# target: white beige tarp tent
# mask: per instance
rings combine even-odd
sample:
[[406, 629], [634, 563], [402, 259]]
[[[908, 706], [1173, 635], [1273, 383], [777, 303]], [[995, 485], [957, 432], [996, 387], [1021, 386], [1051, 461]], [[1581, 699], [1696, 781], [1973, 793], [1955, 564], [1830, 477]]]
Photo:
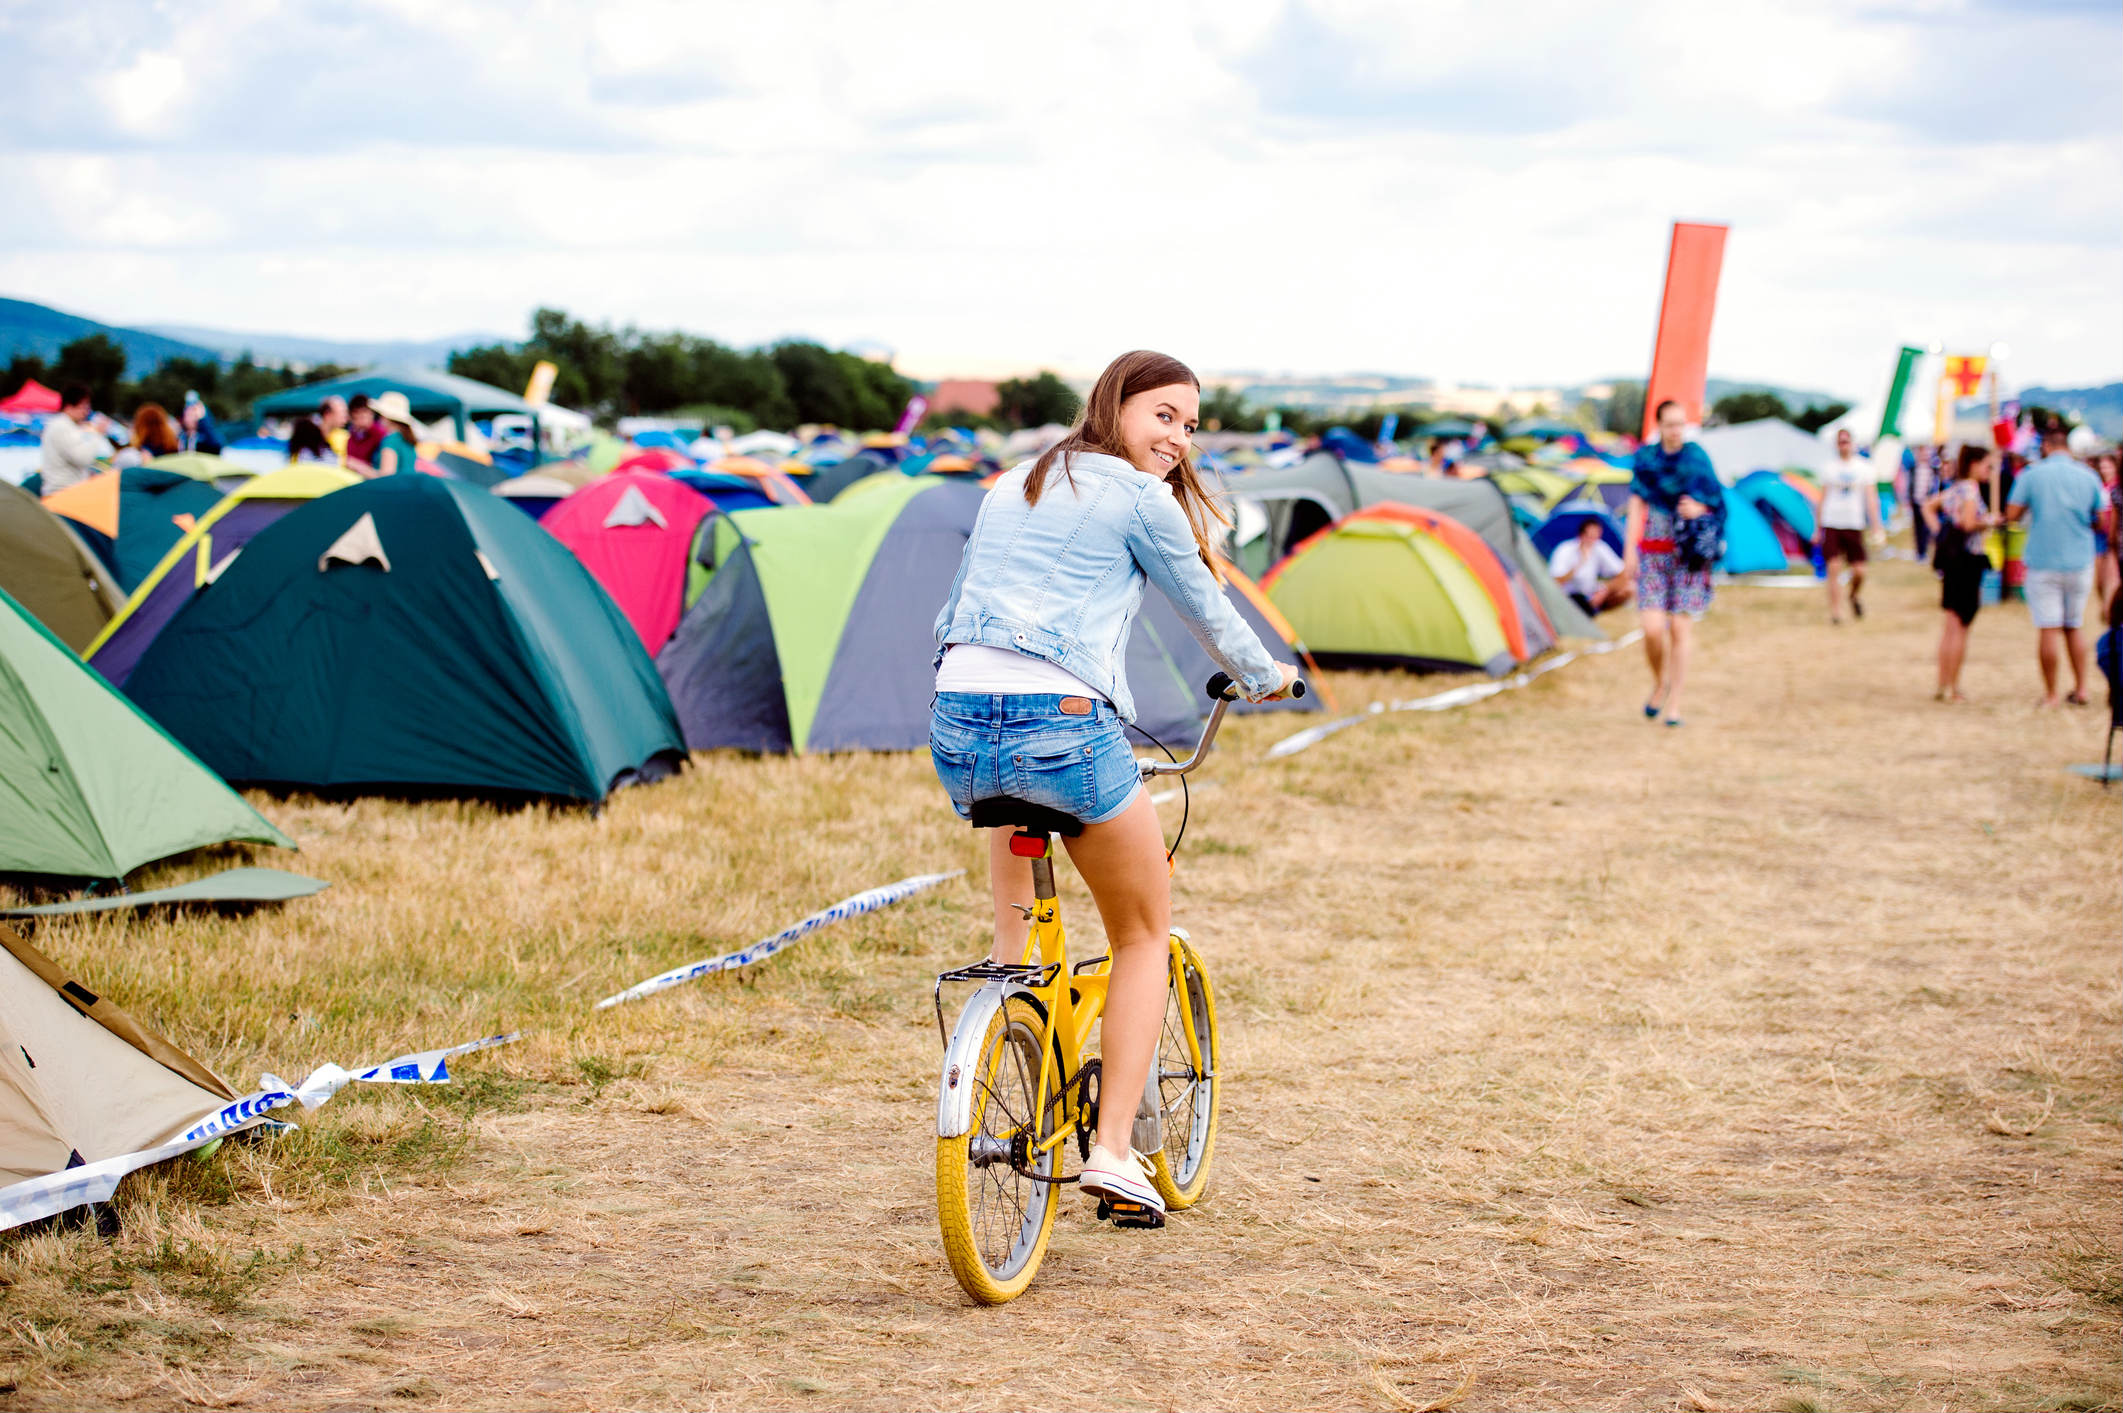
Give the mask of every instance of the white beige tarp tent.
[[172, 1139], [237, 1096], [215, 1073], [180, 1051], [158, 1033], [71, 978], [6, 925], [0, 923], [0, 1186], [157, 1146]]

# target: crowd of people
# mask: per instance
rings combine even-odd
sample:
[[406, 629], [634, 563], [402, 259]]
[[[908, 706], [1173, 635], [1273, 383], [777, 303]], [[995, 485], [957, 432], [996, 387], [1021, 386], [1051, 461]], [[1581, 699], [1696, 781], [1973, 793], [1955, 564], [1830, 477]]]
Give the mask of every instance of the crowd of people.
[[[137, 407], [128, 426], [94, 410], [92, 390], [80, 383], [62, 388], [60, 412], [47, 417], [40, 439], [38, 469], [41, 493], [49, 495], [106, 470], [138, 466], [178, 452], [222, 453], [223, 441], [203, 401], [190, 394], [176, 418], [156, 402]], [[324, 397], [314, 415], [296, 419], [289, 428], [289, 464], [331, 464], [365, 477], [414, 472], [422, 433], [404, 393], [392, 391], [374, 397]]]

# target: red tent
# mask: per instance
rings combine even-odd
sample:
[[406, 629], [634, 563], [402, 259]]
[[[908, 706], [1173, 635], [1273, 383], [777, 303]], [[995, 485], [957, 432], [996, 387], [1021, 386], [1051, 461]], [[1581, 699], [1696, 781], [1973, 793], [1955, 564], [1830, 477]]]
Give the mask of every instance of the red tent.
[[12, 396], [0, 401], [0, 413], [18, 417], [38, 413], [57, 413], [62, 406], [59, 393], [32, 378], [27, 380]]

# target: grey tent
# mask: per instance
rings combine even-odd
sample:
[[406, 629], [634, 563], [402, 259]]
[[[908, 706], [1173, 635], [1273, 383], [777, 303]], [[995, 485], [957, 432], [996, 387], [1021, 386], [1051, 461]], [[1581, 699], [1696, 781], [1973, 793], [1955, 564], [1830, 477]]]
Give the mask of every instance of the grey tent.
[[48, 511], [37, 498], [15, 486], [0, 481], [0, 590], [6, 591], [72, 650], [82, 653], [124, 603], [113, 577], [66, 520]]
[[1242, 516], [1249, 529], [1261, 522], [1266, 526], [1232, 547], [1231, 558], [1247, 575], [1258, 578], [1303, 540], [1354, 511], [1385, 502], [1398, 502], [1450, 516], [1484, 540], [1505, 565], [1516, 569], [1558, 636], [1597, 639], [1607, 636], [1555, 583], [1545, 561], [1513, 518], [1507, 497], [1488, 479], [1451, 479], [1388, 471], [1344, 459], [1328, 451], [1316, 451], [1292, 468], [1261, 468], [1225, 477], [1222, 489], [1232, 498], [1258, 507], [1261, 517]]

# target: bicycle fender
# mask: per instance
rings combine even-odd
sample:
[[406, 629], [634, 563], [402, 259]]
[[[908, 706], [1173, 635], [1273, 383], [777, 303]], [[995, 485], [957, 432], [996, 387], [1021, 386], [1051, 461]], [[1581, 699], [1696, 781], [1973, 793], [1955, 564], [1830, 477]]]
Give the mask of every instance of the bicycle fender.
[[970, 1128], [972, 1102], [981, 1047], [995, 1015], [1012, 993], [1032, 994], [1027, 988], [1000, 981], [988, 981], [972, 994], [962, 1008], [945, 1053], [940, 1074], [937, 1125], [938, 1138], [956, 1138]]

